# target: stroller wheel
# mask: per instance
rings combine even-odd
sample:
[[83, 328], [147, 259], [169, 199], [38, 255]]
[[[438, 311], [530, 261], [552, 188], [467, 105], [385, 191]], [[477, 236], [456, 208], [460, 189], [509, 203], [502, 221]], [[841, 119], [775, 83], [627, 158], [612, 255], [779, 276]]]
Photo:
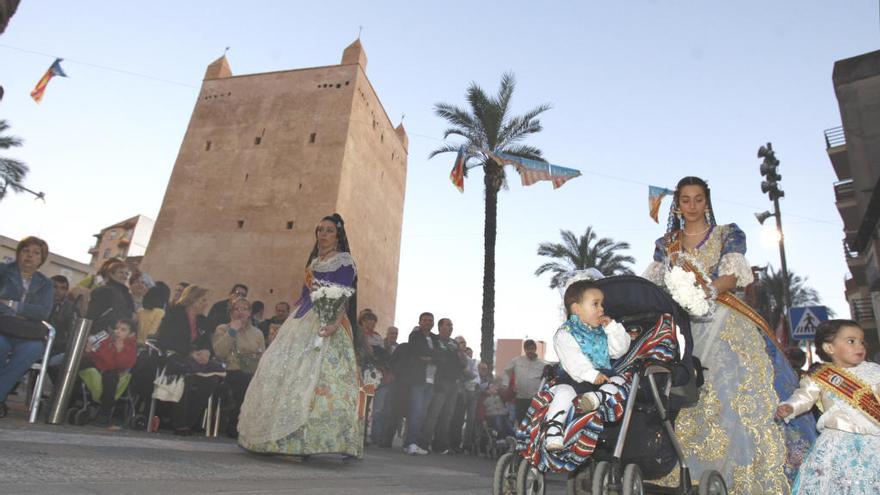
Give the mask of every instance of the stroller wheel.
[[147, 421], [145, 417], [141, 415], [137, 415], [132, 417], [127, 421], [129, 429], [138, 430], [142, 430], [146, 429]]
[[644, 491], [641, 471], [638, 465], [634, 464], [629, 464], [624, 468], [622, 483], [622, 495], [643, 495]]
[[67, 423], [73, 425], [77, 423], [75, 423], [75, 419], [76, 413], [81, 409], [75, 408], [69, 408], [67, 411], [66, 415], [66, 419]]
[[612, 467], [610, 462], [602, 461], [595, 465], [595, 469], [592, 474], [592, 482], [591, 495], [605, 495], [611, 483], [611, 471]]
[[86, 424], [90, 421], [92, 416], [88, 408], [84, 408], [77, 411], [74, 415], [74, 424], [78, 426], [82, 426]]
[[[493, 480], [493, 495], [516, 495], [516, 483], [518, 464], [522, 458], [512, 452], [508, 452], [501, 456], [496, 464]], [[523, 464], [526, 461], [522, 460]]]
[[710, 470], [703, 473], [700, 480], [698, 490], [698, 495], [727, 495], [728, 492], [723, 478], [720, 473], [714, 470]]
[[516, 479], [517, 495], [544, 495], [544, 474], [537, 468], [533, 466], [528, 462], [524, 460], [519, 465]]
[[566, 495], [591, 495], [592, 487], [592, 463], [586, 463], [577, 470], [569, 474], [566, 486]]

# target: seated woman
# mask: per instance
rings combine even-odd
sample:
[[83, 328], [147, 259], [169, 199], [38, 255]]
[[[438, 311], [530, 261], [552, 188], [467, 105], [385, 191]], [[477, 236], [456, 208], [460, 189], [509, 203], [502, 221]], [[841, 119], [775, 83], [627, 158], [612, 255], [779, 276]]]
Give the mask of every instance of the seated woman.
[[229, 415], [226, 432], [230, 438], [237, 438], [237, 426], [240, 409], [246, 391], [256, 369], [260, 358], [266, 347], [264, 337], [261, 331], [252, 324], [251, 311], [251, 304], [246, 299], [240, 298], [235, 301], [230, 308], [230, 323], [219, 325], [215, 330], [212, 337], [213, 348], [217, 359], [226, 366], [225, 386], [231, 394], [233, 401], [228, 409]]
[[36, 270], [47, 260], [49, 252], [47, 243], [36, 237], [26, 237], [16, 247], [16, 260], [0, 265], [0, 358], [0, 418], [5, 417], [8, 411], [5, 402], [6, 397], [21, 377], [43, 353], [45, 344], [43, 340], [21, 338], [12, 326], [17, 328], [47, 319], [51, 314], [53, 299], [53, 286], [49, 279]]
[[95, 334], [102, 331], [112, 332], [116, 322], [121, 319], [135, 319], [135, 308], [132, 296], [126, 284], [128, 277], [128, 270], [124, 261], [116, 261], [103, 266], [104, 272], [100, 274], [105, 281], [104, 285], [93, 290], [90, 295], [86, 318], [93, 321], [90, 333]]
[[114, 404], [126, 389], [131, 378], [129, 371], [134, 365], [137, 357], [135, 337], [136, 325], [134, 321], [122, 319], [116, 323], [111, 336], [101, 341], [97, 345], [93, 344], [91, 339], [87, 340], [85, 351], [85, 360], [79, 375], [90, 392], [93, 401], [100, 401], [100, 408], [94, 423], [98, 426], [109, 426], [112, 420], [111, 414]]
[[167, 359], [166, 376], [181, 375], [185, 377], [183, 394], [173, 407], [172, 422], [176, 435], [188, 435], [201, 416], [207, 404], [208, 399], [214, 392], [220, 379], [209, 364], [212, 354], [211, 335], [204, 312], [208, 304], [207, 289], [192, 285], [185, 289], [177, 304], [168, 311], [159, 327], [157, 344], [159, 348], [169, 354]]

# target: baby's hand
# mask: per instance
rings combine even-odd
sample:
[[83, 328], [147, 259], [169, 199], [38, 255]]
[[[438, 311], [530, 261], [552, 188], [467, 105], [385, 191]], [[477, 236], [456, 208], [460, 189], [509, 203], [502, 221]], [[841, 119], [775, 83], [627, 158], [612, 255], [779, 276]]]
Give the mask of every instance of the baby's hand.
[[604, 315], [599, 318], [599, 322], [601, 326], [606, 327], [611, 324], [614, 320], [610, 317], [606, 315]]
[[593, 381], [594, 386], [595, 385], [600, 385], [608, 382], [608, 377], [601, 373], [599, 373]]
[[787, 404], [782, 404], [778, 406], [776, 413], [776, 419], [782, 419], [786, 418], [791, 415], [794, 411], [792, 406]]

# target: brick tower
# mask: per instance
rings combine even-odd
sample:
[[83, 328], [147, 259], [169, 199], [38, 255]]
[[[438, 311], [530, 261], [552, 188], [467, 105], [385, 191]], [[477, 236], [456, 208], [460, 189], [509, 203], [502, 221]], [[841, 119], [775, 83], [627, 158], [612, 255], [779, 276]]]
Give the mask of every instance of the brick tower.
[[243, 282], [251, 288], [249, 299], [265, 301], [269, 317], [276, 302], [297, 300], [302, 284], [305, 263], [314, 242], [314, 228], [321, 217], [338, 211], [343, 217], [359, 273], [358, 308], [373, 308], [383, 328], [394, 322], [407, 161], [408, 138], [402, 124], [394, 128], [365, 73], [367, 58], [359, 40], [344, 49], [341, 65], [234, 76], [225, 56], [209, 65], [174, 167], [142, 266], [146, 272], [172, 286], [181, 280], [208, 287], [211, 301], [225, 297], [234, 282]]

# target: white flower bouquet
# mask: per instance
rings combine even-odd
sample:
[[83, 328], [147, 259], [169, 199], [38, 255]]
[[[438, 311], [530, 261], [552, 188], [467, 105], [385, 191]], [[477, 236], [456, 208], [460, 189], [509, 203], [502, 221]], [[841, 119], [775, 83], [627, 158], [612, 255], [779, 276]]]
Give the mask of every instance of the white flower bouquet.
[[[340, 311], [348, 300], [355, 292], [353, 288], [329, 282], [317, 280], [316, 287], [311, 293], [312, 302], [319, 319], [322, 328], [336, 321]], [[322, 346], [324, 337], [317, 335], [314, 344], [315, 350], [318, 350]]]
[[[692, 316], [706, 316], [714, 310], [714, 303], [703, 284], [699, 281], [694, 271], [686, 269], [678, 264], [670, 265], [664, 275], [664, 284], [665, 288], [676, 302]], [[693, 261], [679, 258], [679, 261], [694, 266]], [[710, 280], [706, 276], [701, 274], [703, 280]]]

